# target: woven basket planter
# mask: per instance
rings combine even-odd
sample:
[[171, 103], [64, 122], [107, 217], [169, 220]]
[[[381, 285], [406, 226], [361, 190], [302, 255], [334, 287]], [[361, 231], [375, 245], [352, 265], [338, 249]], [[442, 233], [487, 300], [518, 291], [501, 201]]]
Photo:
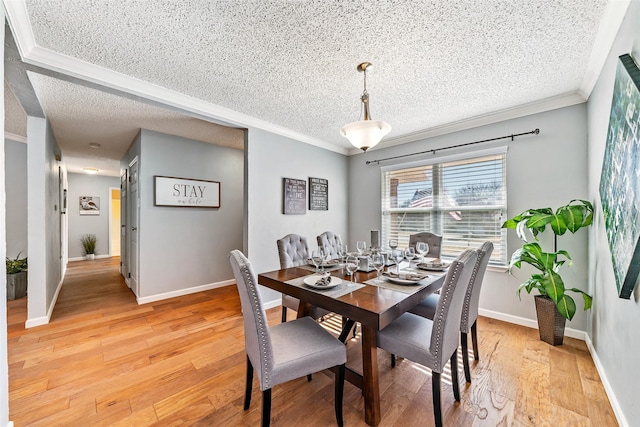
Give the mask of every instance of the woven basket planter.
[[545, 342], [554, 346], [563, 344], [564, 332], [565, 328], [566, 318], [561, 315], [553, 301], [549, 297], [541, 295], [535, 295], [535, 303], [539, 329], [540, 339]]

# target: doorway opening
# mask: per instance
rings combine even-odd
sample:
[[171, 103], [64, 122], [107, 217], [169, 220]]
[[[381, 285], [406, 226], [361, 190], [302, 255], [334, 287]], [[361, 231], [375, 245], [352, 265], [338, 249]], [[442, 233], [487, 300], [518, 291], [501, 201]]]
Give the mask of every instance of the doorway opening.
[[121, 246], [120, 242], [121, 236], [121, 226], [120, 189], [115, 187], [110, 187], [109, 190], [110, 195], [109, 214], [109, 253], [111, 257], [120, 256], [121, 252]]

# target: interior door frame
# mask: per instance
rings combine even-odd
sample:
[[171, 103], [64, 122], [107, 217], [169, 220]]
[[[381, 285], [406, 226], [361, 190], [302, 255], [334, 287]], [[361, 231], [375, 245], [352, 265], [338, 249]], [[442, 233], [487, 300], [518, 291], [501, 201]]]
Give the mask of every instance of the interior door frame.
[[109, 235], [108, 244], [108, 251], [109, 257], [113, 256], [112, 234], [113, 232], [112, 221], [114, 212], [113, 211], [112, 194], [113, 190], [121, 191], [119, 187], [109, 187], [109, 194], [108, 201], [109, 199], [108, 220], [108, 237]]
[[128, 275], [128, 235], [127, 231], [128, 219], [127, 201], [128, 195], [128, 168], [125, 168], [120, 178], [120, 199], [121, 205], [120, 220], [121, 224], [120, 237], [120, 272], [124, 279], [128, 287], [130, 287], [130, 283]]
[[[139, 215], [140, 211], [140, 173], [139, 169], [140, 165], [138, 155], [129, 164], [127, 182], [127, 228], [127, 251], [128, 263], [127, 267], [128, 273], [127, 275], [131, 282], [136, 283], [132, 288], [131, 283], [128, 284], [138, 299], [140, 296], [140, 282], [139, 278], [140, 266], [139, 247], [140, 249], [140, 238], [139, 227], [140, 219]], [[136, 181], [137, 189], [136, 193], [137, 201], [132, 197], [131, 188], [132, 177], [131, 170], [133, 165], [137, 165]], [[136, 231], [136, 251], [131, 251], [131, 239], [133, 234], [128, 231]], [[138, 277], [131, 277], [131, 259], [135, 259], [135, 269], [134, 273]], [[137, 222], [134, 225], [131, 214], [133, 209], [137, 210], [135, 217]]]

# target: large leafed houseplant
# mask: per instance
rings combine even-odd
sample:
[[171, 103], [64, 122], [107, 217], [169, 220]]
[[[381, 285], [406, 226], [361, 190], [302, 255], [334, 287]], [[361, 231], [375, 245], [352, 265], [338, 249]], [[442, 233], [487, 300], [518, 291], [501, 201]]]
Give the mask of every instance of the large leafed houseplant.
[[[519, 237], [525, 242], [522, 247], [514, 252], [510, 261], [509, 267], [510, 273], [514, 267], [520, 268], [523, 263], [528, 264], [539, 271], [530, 276], [527, 280], [519, 285], [517, 291], [518, 297], [524, 288], [529, 294], [535, 288], [543, 298], [548, 298], [554, 303], [558, 313], [565, 319], [571, 320], [574, 316], [576, 311], [576, 302], [567, 292], [568, 291], [581, 295], [584, 303], [584, 311], [592, 306], [592, 297], [578, 288], [566, 288], [565, 283], [560, 274], [560, 269], [566, 262], [571, 265], [571, 258], [567, 250], [557, 250], [557, 236], [563, 235], [568, 231], [574, 233], [580, 229], [591, 225], [593, 217], [593, 207], [591, 203], [584, 200], [574, 199], [554, 212], [551, 208], [529, 209], [503, 223], [503, 228], [515, 229]], [[545, 252], [539, 243], [538, 235], [546, 230], [548, 225], [554, 234], [553, 252]], [[562, 320], [562, 330], [564, 330], [564, 320]]]

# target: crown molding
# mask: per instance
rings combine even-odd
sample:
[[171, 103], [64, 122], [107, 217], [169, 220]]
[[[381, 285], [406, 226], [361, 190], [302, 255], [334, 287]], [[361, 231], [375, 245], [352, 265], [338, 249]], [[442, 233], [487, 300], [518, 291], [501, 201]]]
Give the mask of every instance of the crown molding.
[[612, 0], [608, 4], [598, 30], [596, 37], [589, 59], [586, 71], [580, 88], [581, 92], [585, 94], [585, 99], [588, 99], [596, 84], [601, 73], [627, 11], [630, 4], [631, 0]]
[[[344, 155], [354, 155], [362, 152], [357, 149], [348, 149], [227, 108], [179, 93], [175, 91], [62, 54], [40, 47], [36, 44], [24, 0], [3, 0], [10, 25], [14, 33], [15, 40], [24, 62], [99, 85], [118, 90], [149, 100], [233, 126], [247, 128], [257, 128]], [[438, 126], [387, 140], [369, 151], [374, 151], [394, 146], [482, 126], [581, 103], [587, 100], [596, 83], [631, 0], [612, 0], [608, 5], [596, 37], [586, 72], [579, 90], [573, 92], [470, 118]]]
[[3, 0], [5, 10], [5, 14], [14, 35], [15, 40], [19, 50], [21, 53], [30, 51], [36, 45], [26, 7], [26, 2], [23, 0]]
[[[383, 141], [376, 147], [368, 151], [369, 152], [444, 135], [469, 129], [539, 113], [570, 106], [586, 102], [586, 98], [581, 91], [576, 91], [548, 98], [493, 112], [446, 124], [430, 128]], [[349, 155], [354, 155], [360, 153], [358, 149], [350, 150]]]
[[26, 63], [98, 85], [128, 93], [152, 101], [232, 126], [244, 128], [256, 128], [341, 154], [346, 155], [347, 149], [260, 119], [186, 95], [164, 87], [148, 82], [38, 46], [35, 41], [24, 1], [4, 0], [8, 18], [22, 59]]
[[24, 136], [8, 132], [5, 131], [4, 135], [6, 140], [7, 139], [17, 142], [23, 143], [27, 144], [27, 138]]

